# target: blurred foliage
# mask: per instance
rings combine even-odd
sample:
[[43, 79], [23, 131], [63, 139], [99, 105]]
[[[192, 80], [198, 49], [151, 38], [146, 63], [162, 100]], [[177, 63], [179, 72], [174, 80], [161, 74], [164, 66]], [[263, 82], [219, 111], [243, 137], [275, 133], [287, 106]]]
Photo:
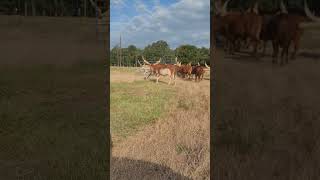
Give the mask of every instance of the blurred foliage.
[[[90, 3], [90, 0], [0, 0], [0, 14], [4, 14], [11, 15], [16, 14], [21, 15], [25, 15], [25, 10], [27, 10], [27, 16], [33, 15], [40, 16], [84, 16], [86, 11], [86, 16], [92, 17], [96, 16], [96, 12], [94, 8]], [[107, 0], [103, 0], [99, 1], [93, 0], [96, 1], [100, 8], [105, 12]]]
[[[177, 57], [179, 61], [185, 64], [191, 62], [195, 64], [199, 62], [203, 64], [206, 62], [210, 64], [209, 60], [210, 54], [209, 49], [204, 47], [199, 48], [195, 46], [186, 44], [187, 45], [182, 45], [173, 50], [169, 46], [167, 42], [162, 40], [160, 40], [148, 45], [144, 49], [140, 49], [134, 46], [135, 45], [130, 45], [126, 48], [121, 48], [121, 64], [125, 66], [134, 66], [139, 65], [137, 61], [142, 62], [142, 56], [144, 56], [146, 60], [152, 63], [155, 62], [161, 58], [161, 63], [175, 63], [174, 59]], [[116, 46], [111, 49], [110, 54], [110, 63], [113, 65], [118, 65], [120, 57], [120, 46]]]

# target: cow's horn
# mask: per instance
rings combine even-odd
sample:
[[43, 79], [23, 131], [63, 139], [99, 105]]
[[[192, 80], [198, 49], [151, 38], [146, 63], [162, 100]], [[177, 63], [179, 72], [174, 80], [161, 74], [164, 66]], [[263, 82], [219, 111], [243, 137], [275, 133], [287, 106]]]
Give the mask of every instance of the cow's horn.
[[151, 65], [150, 64], [146, 59], [145, 61], [145, 59], [142, 55], [142, 58], [145, 64]]
[[287, 15], [288, 12], [285, 5], [284, 6], [283, 0], [281, 0], [280, 3], [280, 8], [282, 13], [286, 13]]
[[227, 7], [230, 0], [227, 0], [222, 7], [221, 11], [221, 15], [225, 15], [228, 11], [227, 12]]
[[220, 9], [219, 10], [219, 5], [217, 1], [215, 1], [214, 4], [214, 13], [217, 14], [218, 14]]
[[304, 0], [304, 9], [307, 17], [311, 19], [311, 20], [316, 22], [320, 22], [320, 18], [315, 16], [310, 10], [309, 8], [306, 0]]
[[205, 61], [205, 66], [208, 68], [210, 68], [206, 63]]
[[161, 62], [161, 58], [155, 63], [154, 64], [154, 65], [159, 64]]
[[253, 11], [254, 13], [259, 14], [259, 5], [258, 1], [257, 1], [254, 6]]
[[142, 65], [138, 59], [137, 61], [140, 66], [142, 66]]

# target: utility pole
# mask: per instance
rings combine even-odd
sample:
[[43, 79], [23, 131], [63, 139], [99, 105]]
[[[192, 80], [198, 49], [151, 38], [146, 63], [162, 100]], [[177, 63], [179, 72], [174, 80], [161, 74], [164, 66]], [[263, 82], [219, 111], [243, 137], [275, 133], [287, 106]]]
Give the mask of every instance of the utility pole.
[[120, 66], [120, 62], [119, 59], [120, 61], [119, 50], [119, 46], [117, 49], [117, 66]]
[[120, 68], [122, 65], [122, 54], [121, 41], [121, 33], [120, 35]]

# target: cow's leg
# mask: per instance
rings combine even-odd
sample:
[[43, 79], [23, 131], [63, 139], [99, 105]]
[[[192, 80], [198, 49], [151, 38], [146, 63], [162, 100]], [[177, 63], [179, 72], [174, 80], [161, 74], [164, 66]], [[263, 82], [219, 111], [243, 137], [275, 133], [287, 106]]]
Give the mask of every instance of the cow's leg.
[[285, 56], [286, 64], [288, 64], [289, 58], [289, 49], [290, 45], [289, 43], [286, 47], [285, 52]]
[[259, 41], [260, 43], [259, 39], [258, 39], [254, 37], [251, 39], [252, 46], [253, 44], [253, 48], [252, 55], [257, 59], [259, 59], [257, 51], [258, 49]]
[[294, 50], [291, 56], [291, 59], [294, 60], [295, 60], [297, 52], [299, 48], [299, 44], [300, 46], [299, 41], [300, 41], [299, 37], [296, 37], [293, 42], [294, 46]]
[[152, 72], [150, 72], [147, 78], [145, 79], [147, 79], [151, 76]]
[[229, 52], [229, 41], [226, 37], [224, 40], [224, 50], [226, 53]]
[[151, 74], [151, 72], [149, 72], [149, 76], [148, 77], [148, 72], [145, 72], [144, 75], [144, 79], [147, 80]]
[[279, 46], [277, 42], [276, 41], [272, 41], [273, 49], [272, 62], [273, 64], [277, 63], [278, 54]]
[[157, 85], [160, 78], [160, 75], [157, 75], [156, 81]]
[[282, 66], [284, 63], [284, 57], [285, 51], [285, 47], [282, 47], [281, 55], [280, 60], [280, 65]]
[[266, 54], [266, 49], [267, 41], [264, 41], [263, 44], [263, 51], [262, 55], [265, 56]]

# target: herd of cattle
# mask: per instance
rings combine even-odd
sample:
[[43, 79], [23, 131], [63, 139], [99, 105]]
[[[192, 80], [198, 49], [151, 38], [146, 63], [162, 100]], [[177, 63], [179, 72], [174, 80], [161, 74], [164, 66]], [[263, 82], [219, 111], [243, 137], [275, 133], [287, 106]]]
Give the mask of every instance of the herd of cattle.
[[304, 11], [305, 15], [292, 14], [288, 13], [287, 9], [282, 1], [280, 1], [280, 7], [278, 13], [268, 14], [259, 14], [259, 7], [257, 2], [245, 12], [239, 11], [227, 11], [227, 7], [230, 0], [226, 0], [224, 4], [217, 2], [215, 5], [215, 13], [212, 19], [214, 37], [218, 36], [223, 37], [225, 41], [224, 48], [228, 53], [232, 54], [236, 51], [240, 51], [241, 47], [249, 48], [251, 44], [253, 47], [253, 56], [257, 59], [259, 58], [258, 53], [258, 49], [263, 49], [263, 56], [265, 53], [267, 41], [271, 41], [273, 49], [272, 58], [272, 63], [277, 63], [278, 59], [279, 49], [282, 48], [280, 64], [288, 63], [290, 46], [293, 45], [294, 49], [292, 54], [291, 59], [295, 59], [299, 46], [300, 39], [305, 28], [316, 27], [320, 27], [320, 18], [315, 16], [310, 10], [307, 4], [306, 0], [304, 0]]
[[183, 64], [177, 60], [177, 56], [175, 59], [175, 64], [162, 64], [161, 61], [161, 57], [156, 63], [152, 63], [148, 62], [142, 55], [143, 63], [142, 65], [139, 61], [138, 61], [141, 67], [141, 69], [144, 73], [144, 79], [148, 79], [153, 74], [156, 78], [156, 82], [157, 84], [161, 76], [168, 76], [169, 80], [168, 84], [170, 85], [173, 80], [175, 86], [176, 82], [175, 80], [177, 75], [179, 75], [183, 78], [187, 78], [190, 80], [194, 74], [195, 78], [195, 81], [199, 81], [202, 80], [205, 73], [206, 72], [210, 71], [210, 67], [205, 63], [205, 66], [201, 66], [199, 63], [195, 66], [191, 65], [191, 63], [187, 64]]

